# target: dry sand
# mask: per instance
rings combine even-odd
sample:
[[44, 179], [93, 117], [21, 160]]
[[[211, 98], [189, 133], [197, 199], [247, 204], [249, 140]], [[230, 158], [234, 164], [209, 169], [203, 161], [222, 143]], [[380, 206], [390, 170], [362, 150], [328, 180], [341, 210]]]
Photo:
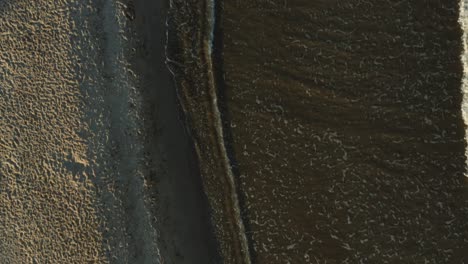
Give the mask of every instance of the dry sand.
[[80, 62], [79, 50], [89, 48], [80, 46], [70, 32], [79, 33], [76, 24], [85, 24], [85, 18], [72, 19], [72, 12], [86, 11], [86, 5], [75, 7], [69, 2], [29, 1], [1, 1], [0, 31], [1, 61], [0, 89], [1, 143], [0, 199], [1, 227], [0, 257], [2, 263], [80, 263], [105, 259], [105, 251], [101, 242], [104, 238], [98, 213], [103, 207], [99, 205], [99, 191], [96, 187], [96, 169], [95, 158], [90, 156], [91, 149], [84, 135], [94, 130], [87, 119], [82, 88], [83, 78], [92, 78], [82, 72], [89, 60]]
[[115, 1], [111, 0], [59, 1], [0, 0], [0, 253], [0, 263], [209, 263], [216, 260], [216, 247], [210, 233], [208, 213], [190, 141], [179, 118], [179, 112], [170, 73], [165, 66], [164, 43], [165, 37], [165, 1]]

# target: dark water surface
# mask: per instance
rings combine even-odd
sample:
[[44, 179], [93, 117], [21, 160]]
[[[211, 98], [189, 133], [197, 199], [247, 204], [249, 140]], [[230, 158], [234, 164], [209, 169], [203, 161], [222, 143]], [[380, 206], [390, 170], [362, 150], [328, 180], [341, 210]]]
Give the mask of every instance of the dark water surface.
[[[255, 263], [461, 263], [468, 258], [468, 217], [467, 183], [464, 177], [465, 157], [464, 128], [461, 111], [461, 32], [458, 22], [458, 1], [320, 1], [290, 0], [252, 1], [226, 0], [217, 2], [217, 21], [213, 57], [207, 53], [206, 4], [194, 1], [177, 1], [173, 9], [171, 54], [180, 97], [195, 144], [220, 248], [225, 263], [244, 263], [241, 256], [247, 255]], [[217, 141], [214, 117], [215, 110], [210, 104], [214, 99], [210, 94], [212, 76], [223, 123], [224, 142]], [[236, 182], [235, 190], [226, 187], [225, 171], [231, 169], [222, 166], [219, 144], [225, 143]], [[250, 252], [242, 250], [242, 236], [236, 236], [243, 229], [238, 227], [231, 192], [237, 195]]]
[[243, 199], [243, 215], [248, 228], [256, 263], [324, 263], [359, 263], [460, 263], [468, 259], [467, 186], [464, 177], [464, 127], [461, 114], [461, 33], [458, 23], [458, 1], [240, 1], [228, 0], [224, 2], [221, 26], [225, 103], [226, 117], [232, 136], [232, 147], [237, 166], [240, 193]]

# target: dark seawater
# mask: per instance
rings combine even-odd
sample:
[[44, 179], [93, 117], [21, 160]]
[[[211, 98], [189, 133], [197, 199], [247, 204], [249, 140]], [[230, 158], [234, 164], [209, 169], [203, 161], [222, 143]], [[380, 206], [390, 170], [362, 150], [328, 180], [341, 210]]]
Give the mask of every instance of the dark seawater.
[[247, 228], [255, 263], [384, 263], [461, 263], [468, 258], [468, 217], [467, 183], [464, 177], [464, 128], [461, 111], [461, 31], [458, 24], [458, 1], [308, 1], [304, 0], [272, 1], [242, 1], [226, 0], [222, 10], [219, 40], [222, 56], [223, 85], [219, 87], [225, 103], [224, 119], [231, 136], [232, 159], [236, 167], [244, 221]]
[[[213, 54], [209, 53], [210, 28], [206, 2], [174, 0], [169, 25], [169, 65], [175, 76], [179, 97], [195, 146], [220, 252], [225, 263], [265, 263], [461, 263], [468, 258], [468, 191], [465, 176], [465, 142], [461, 106], [462, 50], [457, 1], [384, 1], [236, 0], [216, 1], [216, 22]], [[223, 127], [221, 141], [215, 114], [219, 110], [222, 114]], [[227, 147], [229, 166], [225, 166], [222, 146]], [[233, 172], [236, 186], [229, 185], [228, 170]], [[241, 232], [245, 232], [249, 251], [245, 249]], [[241, 211], [241, 220], [235, 213], [239, 206]]]

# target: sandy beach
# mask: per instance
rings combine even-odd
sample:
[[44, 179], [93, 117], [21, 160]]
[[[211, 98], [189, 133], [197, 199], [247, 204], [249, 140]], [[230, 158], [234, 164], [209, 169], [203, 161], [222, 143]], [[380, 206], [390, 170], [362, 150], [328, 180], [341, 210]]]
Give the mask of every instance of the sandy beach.
[[166, 16], [167, 7], [165, 1], [102, 1], [0, 1], [0, 162], [0, 263], [212, 263], [218, 256], [212, 235], [206, 202], [197, 168], [194, 151], [182, 122], [171, 75], [165, 64]]
[[215, 264], [352, 263], [463, 263], [468, 257], [468, 181], [466, 177], [466, 78], [466, 32], [466, 15], [458, 0], [436, 1], [348, 1], [262, 0], [186, 1], [110, 0], [56, 1], [0, 0], [0, 263], [100, 263]]

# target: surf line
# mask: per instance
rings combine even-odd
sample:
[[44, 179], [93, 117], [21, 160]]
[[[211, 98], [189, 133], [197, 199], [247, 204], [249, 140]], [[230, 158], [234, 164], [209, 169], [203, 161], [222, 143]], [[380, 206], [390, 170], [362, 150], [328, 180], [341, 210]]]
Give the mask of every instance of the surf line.
[[[462, 103], [462, 113], [465, 125], [468, 125], [468, 42], [468, 33], [467, 35], [468, 27], [468, 0], [460, 0], [459, 21], [463, 33], [462, 34], [463, 51], [462, 52], [461, 59], [463, 66], [462, 89], [463, 98]], [[468, 172], [467, 174], [468, 166], [468, 147], [465, 151], [465, 176], [468, 177]], [[465, 141], [468, 141], [468, 131], [465, 130]]]
[[213, 52], [215, 40], [215, 35], [216, 23], [220, 22], [216, 20], [216, 15], [217, 3], [213, 0], [206, 0], [205, 13], [205, 20], [207, 18], [205, 39], [207, 37], [205, 49], [207, 53], [206, 56], [208, 87], [211, 100], [211, 106], [214, 116], [214, 124], [216, 131], [217, 142], [220, 148], [221, 156], [228, 182], [230, 193], [229, 193], [231, 208], [231, 216], [236, 223], [238, 232], [234, 232], [233, 236], [237, 236], [236, 240], [240, 242], [239, 262], [247, 264], [251, 264], [251, 257], [249, 253], [249, 248], [244, 223], [243, 223], [240, 211], [239, 199], [236, 190], [234, 175], [225, 144], [225, 138], [223, 129], [221, 113], [218, 106], [217, 86], [216, 85], [215, 70], [213, 66]]

